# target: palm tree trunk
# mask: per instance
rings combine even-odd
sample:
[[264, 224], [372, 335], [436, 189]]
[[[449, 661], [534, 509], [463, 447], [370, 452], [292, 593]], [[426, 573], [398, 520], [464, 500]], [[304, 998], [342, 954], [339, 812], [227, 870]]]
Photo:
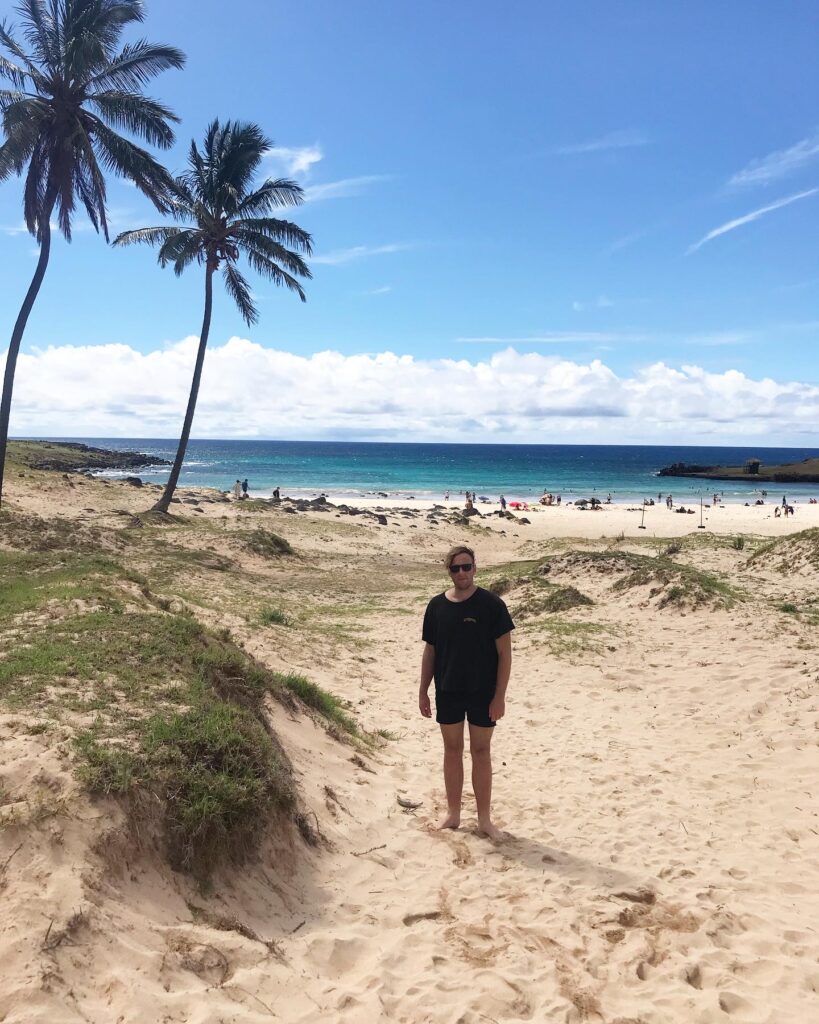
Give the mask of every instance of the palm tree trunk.
[[186, 414], [176, 456], [169, 479], [161, 497], [153, 507], [154, 511], [167, 512], [178, 481], [185, 455], [195, 411], [210, 327], [212, 307], [212, 280], [214, 269], [209, 263], [206, 270], [205, 295], [205, 307], [201, 335]]
[[16, 321], [9, 346], [6, 363], [0, 407], [0, 505], [2, 501], [3, 483], [13, 387], [17, 360], [21, 343], [28, 319], [41, 286], [49, 260], [51, 239], [50, 218], [54, 203], [53, 197], [47, 206], [39, 227], [40, 241], [40, 253], [36, 269]]

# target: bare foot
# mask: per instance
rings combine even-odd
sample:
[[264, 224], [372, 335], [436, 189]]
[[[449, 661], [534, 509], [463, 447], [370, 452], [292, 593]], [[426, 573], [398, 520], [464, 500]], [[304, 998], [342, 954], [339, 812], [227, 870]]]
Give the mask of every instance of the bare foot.
[[493, 841], [498, 841], [504, 838], [505, 834], [493, 824], [489, 821], [483, 823], [479, 822], [477, 830], [478, 834], [483, 835]]
[[458, 829], [460, 822], [460, 814], [457, 812], [452, 812], [450, 811], [438, 821], [436, 828], [439, 829], [447, 829], [445, 828]]

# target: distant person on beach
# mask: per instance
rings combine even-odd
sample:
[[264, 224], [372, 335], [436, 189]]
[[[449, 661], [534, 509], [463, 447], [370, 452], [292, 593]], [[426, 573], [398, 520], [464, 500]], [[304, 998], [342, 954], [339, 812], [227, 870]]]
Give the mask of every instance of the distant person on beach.
[[446, 491], [444, 495], [444, 500], [449, 503], [450, 497], [449, 491]]
[[500, 500], [499, 498], [501, 509], [502, 511], [506, 511], [507, 503], [504, 495], [500, 495]]
[[280, 488], [277, 486], [272, 493], [272, 497], [274, 501], [280, 501]]
[[477, 806], [479, 831], [492, 839], [500, 839], [502, 834], [491, 821], [492, 770], [490, 748], [494, 725], [505, 715], [505, 699], [512, 663], [511, 632], [515, 625], [502, 598], [474, 584], [477, 567], [474, 551], [465, 545], [457, 545], [446, 554], [445, 563], [452, 587], [430, 600], [423, 621], [422, 638], [424, 642], [419, 693], [419, 707], [422, 717], [431, 718], [430, 683], [435, 682], [436, 721], [440, 724], [444, 747], [444, 778], [448, 810], [438, 823], [438, 828], [459, 828], [463, 783], [464, 718], [468, 721], [472, 767], [472, 784]]
[[248, 488], [249, 486], [247, 477], [242, 482], [241, 486], [242, 490], [242, 497], [247, 499], [248, 495]]
[[787, 507], [787, 500], [785, 495], [783, 495], [782, 502], [782, 507], [785, 508]]
[[237, 479], [234, 485], [233, 491], [235, 499], [240, 499], [242, 495], [242, 489], [241, 480]]

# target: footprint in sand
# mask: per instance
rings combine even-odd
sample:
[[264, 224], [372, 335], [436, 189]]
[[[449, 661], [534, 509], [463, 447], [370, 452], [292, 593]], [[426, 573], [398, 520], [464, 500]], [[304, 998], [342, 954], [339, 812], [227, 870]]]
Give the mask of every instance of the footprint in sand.
[[726, 1013], [735, 1017], [740, 1020], [757, 1020], [758, 1018], [755, 1013], [753, 1004], [744, 998], [734, 993], [728, 992], [722, 992], [719, 996], [719, 1007]]
[[465, 841], [457, 841], [452, 843], [453, 849], [453, 856], [454, 864], [460, 868], [465, 868], [469, 866], [473, 863], [473, 857]]

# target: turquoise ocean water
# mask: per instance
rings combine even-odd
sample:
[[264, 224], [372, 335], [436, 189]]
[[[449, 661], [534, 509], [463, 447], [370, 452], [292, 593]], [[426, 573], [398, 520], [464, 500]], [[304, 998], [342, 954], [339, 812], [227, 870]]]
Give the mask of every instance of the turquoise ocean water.
[[[757, 490], [752, 484], [657, 478], [657, 469], [676, 462], [737, 465], [754, 456], [766, 463], [795, 462], [817, 454], [818, 449], [660, 446], [439, 444], [229, 440], [191, 440], [179, 486], [208, 486], [229, 490], [237, 478], [249, 480], [251, 495], [266, 496], [278, 485], [283, 495], [313, 496], [324, 491], [332, 500], [379, 495], [440, 500], [448, 490], [453, 498], [468, 489], [496, 500], [501, 492], [509, 499], [532, 499], [547, 490], [561, 495], [564, 501], [593, 496], [628, 502], [669, 492], [681, 500], [721, 491], [726, 501], [752, 501]], [[64, 438], [114, 450], [134, 450], [173, 460], [177, 441], [156, 439]], [[772, 498], [784, 494], [797, 502], [819, 494], [819, 485], [793, 485], [763, 484]], [[145, 482], [163, 483], [168, 477], [168, 466], [139, 471]]]

